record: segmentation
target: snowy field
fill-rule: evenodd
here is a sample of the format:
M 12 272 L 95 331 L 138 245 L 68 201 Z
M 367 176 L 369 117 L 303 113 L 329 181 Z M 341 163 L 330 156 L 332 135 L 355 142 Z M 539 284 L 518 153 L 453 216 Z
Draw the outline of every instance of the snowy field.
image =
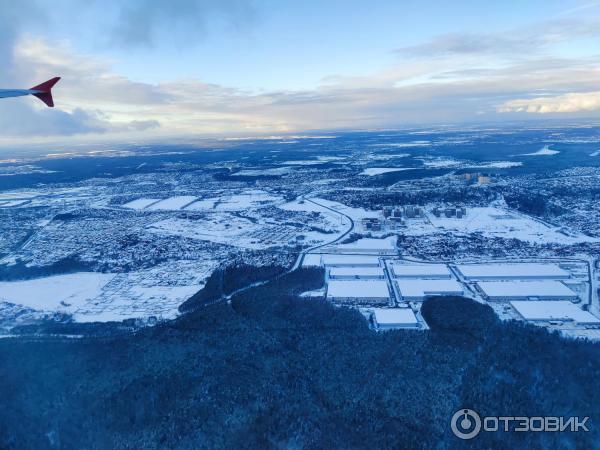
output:
M 361 174 L 362 175 L 370 176 L 374 176 L 387 173 L 403 171 L 410 170 L 414 170 L 414 168 L 399 168 L 379 167 L 376 167 L 372 168 L 368 168 L 364 170 Z
M 540 221 L 514 211 L 496 207 L 480 207 L 476 208 L 468 208 L 466 216 L 460 219 L 455 217 L 448 218 L 444 217 L 436 217 L 426 210 L 427 221 L 410 221 L 405 234 L 412 235 L 426 235 L 442 231 L 467 234 L 479 232 L 487 236 L 509 239 L 515 238 L 520 240 L 542 244 L 547 243 L 573 244 L 580 242 L 596 242 L 598 239 L 580 235 L 566 235 L 557 228 L 551 227 Z
M 210 215 L 203 219 L 198 220 L 171 218 L 156 222 L 149 226 L 148 230 L 152 232 L 166 235 L 181 236 L 218 243 L 236 245 L 243 244 L 239 239 L 244 235 L 261 228 L 248 219 L 237 217 L 230 214 Z
M 543 148 L 535 152 L 523 154 L 522 156 L 552 156 L 560 153 L 560 151 L 550 149 L 550 145 L 545 145 Z
M 196 211 L 240 211 L 251 208 L 258 208 L 282 201 L 281 197 L 273 195 L 261 190 L 249 190 L 238 194 L 230 195 L 226 195 L 199 200 L 188 205 L 185 209 Z
M 192 196 L 175 196 L 158 202 L 151 205 L 146 208 L 148 210 L 178 210 L 193 202 L 197 198 Z
M 441 157 L 425 157 L 420 159 L 425 167 L 432 169 L 458 168 L 471 169 L 503 169 L 522 166 L 522 162 L 514 161 L 493 161 L 480 163 L 476 163 L 467 161 L 463 161 L 451 158 Z
M 132 209 L 137 210 L 141 210 L 149 206 L 150 205 L 160 201 L 160 199 L 144 198 L 140 198 L 127 203 L 121 206 L 124 208 Z
M 19 305 L 40 311 L 73 313 L 101 294 L 103 288 L 115 277 L 111 274 L 89 273 L 84 272 L 71 274 L 54 276 L 30 280 L 9 282 L 0 282 L 0 301 Z
M 153 268 L 129 273 L 109 274 L 86 272 L 53 276 L 30 280 L 0 283 L 0 303 L 8 303 L 31 309 L 42 315 L 58 312 L 71 315 L 76 322 L 95 322 L 120 321 L 130 318 L 147 318 L 153 316 L 159 319 L 172 319 L 178 315 L 178 306 L 202 288 L 205 280 L 218 265 L 217 261 L 208 260 L 198 261 L 187 261 L 183 260 L 161 264 Z
M 255 190 L 246 190 L 236 194 L 226 194 L 202 199 L 195 196 L 176 196 L 161 200 L 152 198 L 141 198 L 134 200 L 122 205 L 123 208 L 138 210 L 163 211 L 176 211 L 180 210 L 203 211 L 239 211 L 251 208 L 256 208 L 282 201 L 281 197 L 269 194 L 267 191 L 253 189 Z

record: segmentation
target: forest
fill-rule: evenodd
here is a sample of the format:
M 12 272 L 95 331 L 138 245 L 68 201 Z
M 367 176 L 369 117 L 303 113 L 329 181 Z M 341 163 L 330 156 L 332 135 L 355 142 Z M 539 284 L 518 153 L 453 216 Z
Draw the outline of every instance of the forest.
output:
M 0 449 L 217 449 L 221 448 L 376 449 L 402 448 L 415 449 L 600 448 L 600 393 L 596 379 L 600 371 L 600 344 L 564 339 L 543 329 L 516 322 L 500 322 L 489 307 L 461 297 L 427 299 L 422 312 L 431 329 L 427 331 L 398 330 L 381 333 L 371 330 L 359 311 L 331 305 L 323 300 L 298 297 L 301 292 L 318 288 L 324 282 L 321 269 L 304 269 L 274 277 L 271 282 L 234 294 L 230 301 L 210 304 L 196 303 L 177 319 L 131 333 L 75 339 L 39 336 L 0 339 Z M 590 415 L 590 433 L 483 433 L 469 442 L 453 437 L 449 425 L 454 411 L 467 406 L 483 415 Z

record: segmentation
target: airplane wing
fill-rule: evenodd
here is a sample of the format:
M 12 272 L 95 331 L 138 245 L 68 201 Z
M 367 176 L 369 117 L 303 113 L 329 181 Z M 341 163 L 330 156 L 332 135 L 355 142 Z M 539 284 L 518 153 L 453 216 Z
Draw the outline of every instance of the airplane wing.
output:
M 0 98 L 18 97 L 21 96 L 32 95 L 36 97 L 46 104 L 49 107 L 54 107 L 54 103 L 51 90 L 56 83 L 60 80 L 60 77 L 54 77 L 54 78 L 35 86 L 28 90 L 16 89 L 0 89 Z

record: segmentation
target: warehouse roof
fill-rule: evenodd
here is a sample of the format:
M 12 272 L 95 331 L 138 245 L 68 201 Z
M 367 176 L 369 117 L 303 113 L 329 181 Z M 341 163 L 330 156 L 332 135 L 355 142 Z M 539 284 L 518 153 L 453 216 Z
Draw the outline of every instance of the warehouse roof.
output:
M 395 250 L 396 246 L 397 236 L 390 236 L 390 237 L 378 239 L 379 238 L 362 238 L 350 243 L 337 245 L 337 248 L 343 250 L 363 250 L 386 251 L 391 251 Z
M 409 277 L 426 278 L 427 276 L 444 277 L 451 277 L 451 272 L 445 264 L 403 264 L 392 262 L 392 270 L 395 277 Z
M 379 260 L 377 256 L 359 255 L 345 255 L 327 254 L 322 255 L 323 264 L 327 266 L 344 265 L 379 265 Z
M 327 296 L 337 298 L 389 298 L 389 292 L 387 282 L 383 280 L 332 280 L 328 282 Z
M 390 308 L 388 309 L 374 309 L 375 320 L 378 325 L 386 325 L 390 326 L 395 325 L 413 325 L 418 323 L 414 312 L 409 308 Z
M 492 297 L 561 297 L 572 298 L 578 295 L 560 281 L 550 280 L 542 281 L 484 281 L 476 283 L 487 296 Z
M 434 295 L 461 295 L 464 291 L 463 285 L 454 280 L 448 279 L 437 280 L 415 279 L 403 279 L 398 281 L 398 285 L 400 292 L 403 297 L 422 297 Z
M 302 264 L 303 267 L 316 267 L 321 266 L 321 255 L 317 254 L 306 254 L 304 257 Z
M 537 277 L 544 278 L 569 278 L 569 273 L 555 264 L 525 263 L 493 263 L 491 264 L 479 264 L 457 265 L 458 270 L 466 277 L 473 279 L 494 277 L 495 278 L 533 278 Z
M 512 301 L 511 304 L 524 319 L 529 320 L 572 320 L 584 324 L 589 324 L 600 323 L 600 319 L 597 318 L 590 313 L 581 309 L 569 301 Z
M 332 267 L 329 272 L 331 277 L 338 276 L 383 276 L 384 272 L 382 267 L 355 266 L 357 267 Z

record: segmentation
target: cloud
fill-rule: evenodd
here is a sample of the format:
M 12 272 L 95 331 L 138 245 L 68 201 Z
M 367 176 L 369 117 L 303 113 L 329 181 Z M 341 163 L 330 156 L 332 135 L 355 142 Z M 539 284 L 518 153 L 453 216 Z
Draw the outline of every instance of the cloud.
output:
M 140 121 L 132 121 L 121 123 L 109 121 L 99 111 L 88 111 L 77 108 L 71 112 L 48 109 L 34 109 L 21 102 L 15 102 L 8 106 L 2 105 L 0 112 L 0 128 L 3 132 L 3 137 L 12 135 L 32 137 L 43 136 L 71 136 L 79 134 L 95 133 L 99 134 L 149 130 L 159 128 L 159 122 L 150 120 Z
M 560 58 L 547 51 L 555 43 L 600 35 L 600 27 L 591 27 L 588 21 L 556 21 L 504 33 L 471 34 L 457 33 L 436 38 L 420 45 L 402 49 L 398 54 L 405 56 L 382 70 L 361 76 L 332 75 L 314 89 L 253 92 L 194 79 L 174 79 L 155 84 L 137 82 L 115 72 L 113 61 L 75 51 L 68 42 L 46 40 L 19 32 L 25 25 L 11 6 L 7 17 L 16 17 L 16 26 L 0 18 L 0 36 L 9 37 L 9 44 L 0 41 L 0 52 L 10 50 L 11 66 L 20 81 L 15 87 L 28 86 L 58 74 L 64 77 L 54 93 L 58 108 L 51 111 L 32 98 L 13 99 L 0 102 L 0 127 L 3 139 L 9 136 L 26 141 L 32 136 L 121 135 L 151 138 L 172 135 L 295 132 L 306 130 L 393 127 L 410 124 L 506 119 L 506 113 L 540 112 L 576 110 L 594 115 L 598 109 L 584 102 L 592 94 L 565 94 L 597 91 L 600 78 L 600 56 Z M 156 45 L 162 34 L 178 30 L 192 39 L 201 39 L 212 19 L 236 23 L 236 13 L 245 21 L 247 2 L 225 2 L 222 7 L 210 2 L 182 2 L 181 9 L 171 3 L 136 0 L 116 0 L 105 7 L 111 8 L 113 21 L 106 24 L 106 36 L 116 35 L 120 45 L 135 47 Z M 199 21 L 199 33 L 184 30 Z M 35 12 L 37 5 L 34 0 L 26 0 Z M 130 25 L 138 30 L 122 28 Z M 73 0 L 61 0 L 63 5 Z M 162 11 L 171 7 L 176 11 Z
M 438 36 L 425 43 L 412 46 L 407 46 L 397 49 L 396 53 L 404 57 L 421 58 L 427 58 L 458 55 L 491 55 L 507 57 L 513 59 L 529 55 L 554 45 L 574 39 L 600 36 L 600 27 L 597 20 L 564 19 L 550 21 L 535 25 L 506 31 L 498 33 L 449 33 Z
M 158 40 L 165 40 L 182 42 L 189 45 L 194 40 L 203 39 L 212 23 L 220 21 L 234 29 L 246 29 L 253 22 L 256 12 L 251 2 L 242 0 L 171 0 L 167 1 L 147 0 L 119 0 L 114 4 L 116 8 L 116 22 L 110 26 L 109 42 L 122 46 L 135 46 L 150 47 L 156 45 Z
M 562 95 L 550 97 L 542 97 L 527 99 L 518 99 L 507 101 L 497 108 L 498 112 L 502 113 L 515 112 L 522 112 L 538 114 L 561 113 L 570 113 L 600 111 L 600 91 L 595 92 L 577 93 L 570 93 Z
M 253 21 L 254 11 L 251 2 L 242 0 L 172 0 L 168 2 L 149 0 L 124 0 L 83 2 L 76 0 L 59 0 L 50 7 L 40 0 L 0 0 L 0 59 L 2 66 L 0 73 L 0 87 L 27 87 L 59 74 L 63 79 L 54 92 L 58 108 L 44 111 L 31 98 L 6 100 L 0 104 L 0 127 L 3 139 L 9 136 L 48 136 L 152 130 L 160 127 L 160 114 L 153 112 L 172 100 L 167 92 L 154 85 L 132 81 L 112 71 L 110 61 L 77 54 L 64 42 L 50 44 L 39 37 L 33 38 L 25 32 L 34 29 L 38 36 L 65 17 L 77 18 L 103 10 L 88 23 L 94 36 L 107 36 L 105 43 L 125 47 L 150 47 L 164 40 L 180 44 L 189 44 L 201 38 L 215 22 L 241 30 Z
M 63 80 L 57 88 L 57 93 L 62 99 L 62 106 L 82 107 L 81 105 L 92 105 L 96 107 L 103 105 L 159 105 L 164 103 L 169 97 L 155 86 L 146 83 L 134 82 L 111 71 L 111 61 L 100 58 L 93 58 L 79 54 L 67 45 L 63 43 L 55 43 L 51 45 L 39 39 L 24 39 L 17 43 L 14 50 L 16 65 L 20 73 L 27 74 L 27 79 L 30 84 L 59 73 Z

